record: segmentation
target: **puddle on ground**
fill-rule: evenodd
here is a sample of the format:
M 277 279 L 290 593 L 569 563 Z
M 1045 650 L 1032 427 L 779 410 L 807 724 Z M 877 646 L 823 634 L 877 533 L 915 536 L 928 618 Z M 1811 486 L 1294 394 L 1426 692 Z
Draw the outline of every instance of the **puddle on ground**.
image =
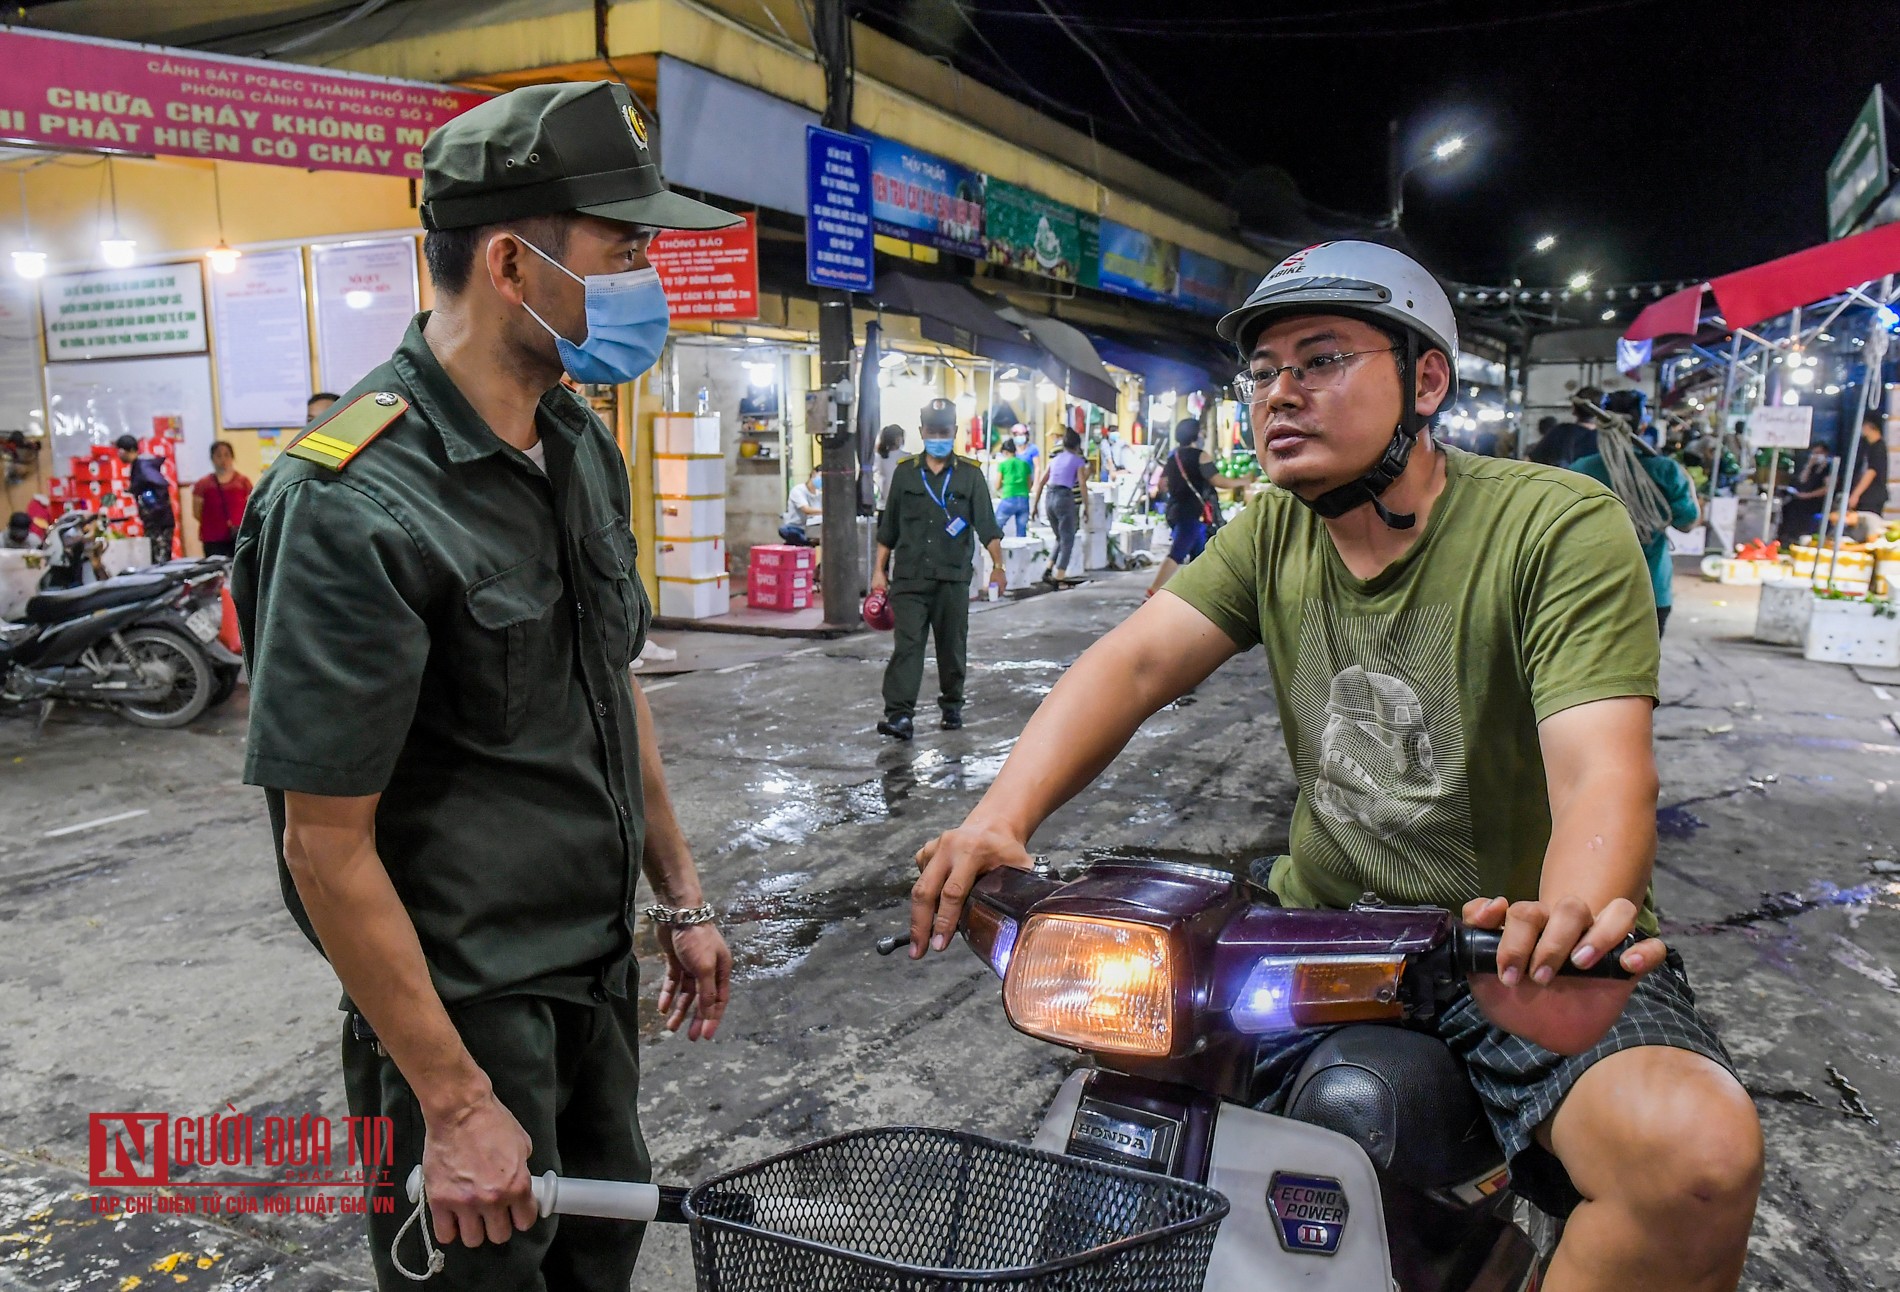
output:
M 1768 922 L 1786 922 L 1808 911 L 1824 907 L 1858 908 L 1862 911 L 1875 907 L 1900 910 L 1900 882 L 1873 882 L 1842 888 L 1825 881 L 1817 881 L 1806 895 L 1788 891 L 1764 893 L 1756 906 L 1713 921 L 1690 924 L 1664 921 L 1664 929 L 1670 933 L 1708 934 L 1740 929 L 1750 929 Z
M 1672 805 L 1656 809 L 1656 826 L 1658 834 L 1664 837 L 1681 839 L 1692 837 L 1696 831 L 1705 828 L 1707 823 L 1681 805 Z

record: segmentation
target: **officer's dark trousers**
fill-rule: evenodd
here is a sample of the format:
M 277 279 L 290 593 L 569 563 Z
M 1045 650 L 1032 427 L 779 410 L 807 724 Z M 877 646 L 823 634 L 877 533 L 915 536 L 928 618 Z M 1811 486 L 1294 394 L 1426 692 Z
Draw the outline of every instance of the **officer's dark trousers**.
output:
M 636 1008 L 632 998 L 588 1004 L 535 996 L 515 996 L 454 1008 L 449 1014 L 475 1061 L 486 1073 L 500 1102 L 515 1116 L 531 1139 L 530 1172 L 623 1180 L 649 1179 L 649 1157 L 635 1114 L 638 1079 Z M 466 1248 L 459 1241 L 443 1247 L 446 1268 L 425 1285 L 432 1292 L 627 1292 L 644 1231 L 639 1224 L 579 1217 L 548 1217 L 503 1244 Z M 391 1264 L 389 1246 L 413 1208 L 402 1188 L 412 1168 L 420 1162 L 424 1140 L 422 1116 L 414 1096 L 391 1060 L 377 1053 L 375 1042 L 355 1039 L 346 1021 L 342 1050 L 348 1106 L 353 1116 L 389 1115 L 394 1135 L 394 1213 L 376 1213 L 374 1199 L 391 1197 L 390 1189 L 371 1190 L 369 1236 L 379 1292 L 415 1288 Z M 427 1267 L 417 1225 L 404 1235 L 400 1253 L 404 1267 L 419 1272 Z
M 889 584 L 889 598 L 894 619 L 895 649 L 882 681 L 886 717 L 913 715 L 921 686 L 927 637 L 935 636 L 941 705 L 963 704 L 969 611 L 969 581 L 903 580 Z

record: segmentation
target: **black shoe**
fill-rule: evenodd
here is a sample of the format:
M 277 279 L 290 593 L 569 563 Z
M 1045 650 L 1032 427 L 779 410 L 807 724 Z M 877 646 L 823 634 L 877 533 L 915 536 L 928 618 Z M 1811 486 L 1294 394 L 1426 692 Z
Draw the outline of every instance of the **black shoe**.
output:
M 962 709 L 960 705 L 942 705 L 941 729 L 948 731 L 961 730 L 963 726 Z
M 899 715 L 881 720 L 875 728 L 879 734 L 910 742 L 914 737 L 913 718 L 909 715 Z

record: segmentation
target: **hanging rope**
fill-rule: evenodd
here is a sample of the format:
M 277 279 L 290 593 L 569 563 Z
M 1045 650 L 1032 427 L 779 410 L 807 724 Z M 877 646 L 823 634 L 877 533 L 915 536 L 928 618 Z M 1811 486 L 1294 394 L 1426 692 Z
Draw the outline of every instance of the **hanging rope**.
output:
M 416 1208 L 399 1229 L 390 1246 L 391 1262 L 400 1274 L 412 1281 L 423 1282 L 441 1272 L 446 1262 L 444 1254 L 436 1247 L 432 1238 L 425 1186 L 419 1186 Z M 412 1225 L 418 1227 L 426 1260 L 426 1271 L 421 1273 L 411 1271 L 403 1262 L 398 1250 L 405 1235 Z
M 1613 491 L 1629 512 L 1640 543 L 1646 546 L 1670 524 L 1670 504 L 1662 489 L 1646 470 L 1630 422 L 1620 414 L 1599 407 L 1589 401 L 1573 397 L 1573 407 L 1579 416 L 1589 416 L 1598 422 L 1597 446 Z

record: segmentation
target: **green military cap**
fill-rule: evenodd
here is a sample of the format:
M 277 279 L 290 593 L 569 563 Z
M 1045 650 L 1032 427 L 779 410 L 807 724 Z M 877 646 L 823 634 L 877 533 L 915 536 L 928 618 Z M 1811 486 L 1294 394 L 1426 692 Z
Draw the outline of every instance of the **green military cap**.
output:
M 443 125 L 424 143 L 421 217 L 426 229 L 454 229 L 572 211 L 655 228 L 712 229 L 738 224 L 742 217 L 669 191 L 650 149 L 648 126 L 625 85 L 602 81 L 529 86 L 511 91 L 480 104 Z
M 952 400 L 937 398 L 926 403 L 922 408 L 920 414 L 920 427 L 925 430 L 955 430 L 957 423 L 957 415 L 956 406 Z

